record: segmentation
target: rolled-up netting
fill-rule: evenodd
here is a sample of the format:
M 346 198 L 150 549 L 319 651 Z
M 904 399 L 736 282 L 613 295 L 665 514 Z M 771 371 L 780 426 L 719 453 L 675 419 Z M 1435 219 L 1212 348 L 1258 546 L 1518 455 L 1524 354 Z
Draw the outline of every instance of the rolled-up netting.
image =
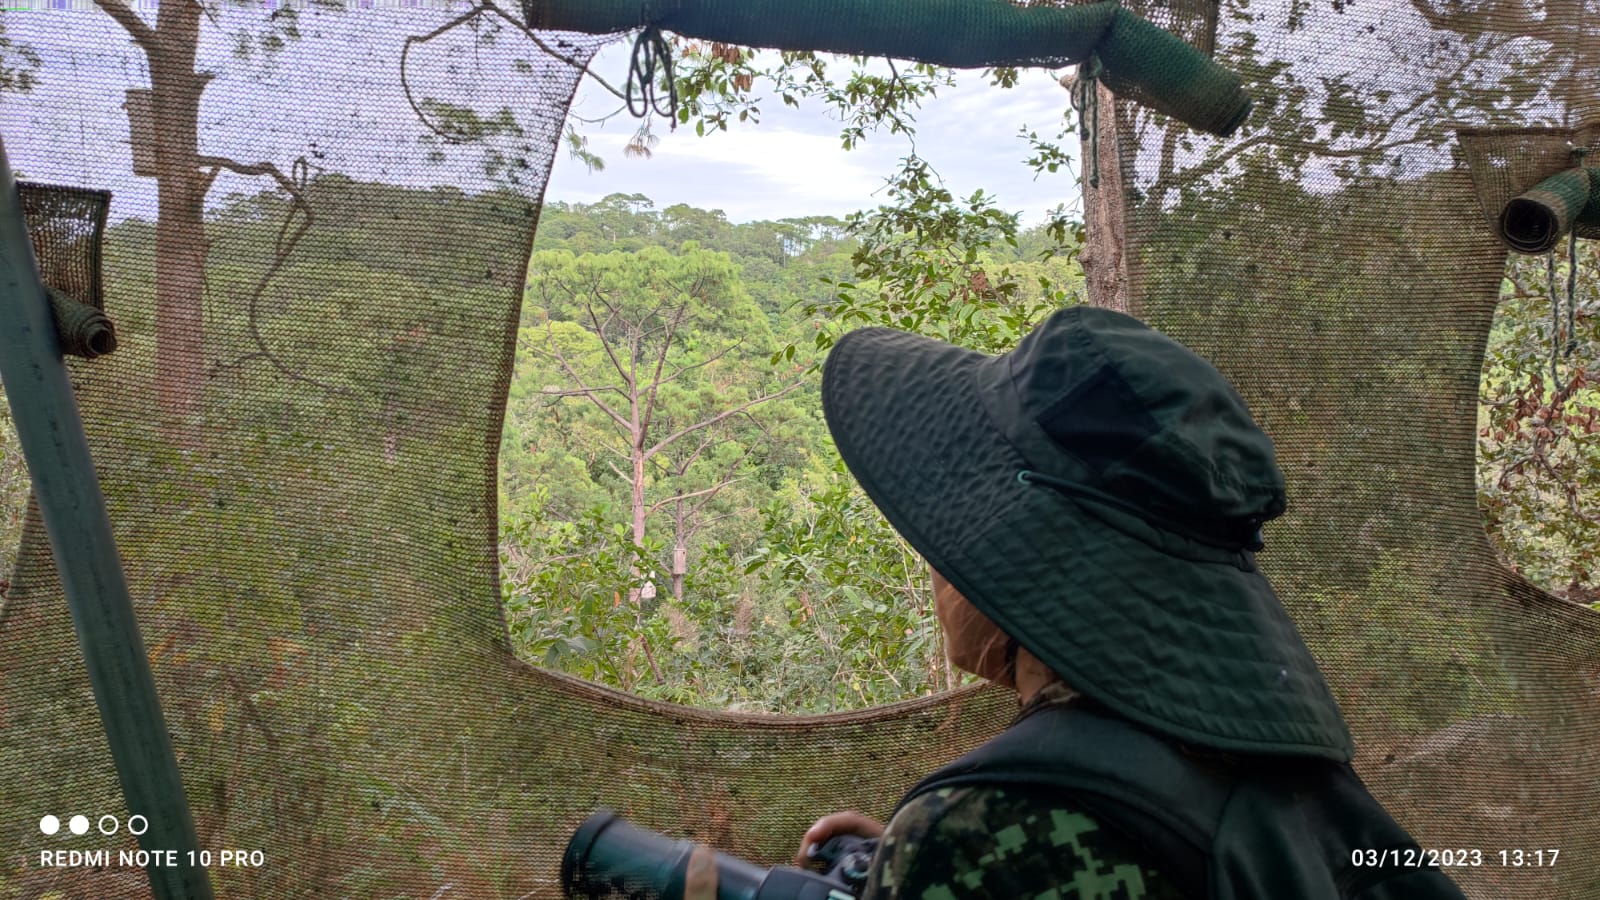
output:
M 1502 239 L 1516 252 L 1531 254 L 1547 253 L 1564 237 L 1575 229 L 1600 228 L 1600 167 L 1576 167 L 1551 176 L 1521 195 L 1510 200 L 1503 209 L 1499 221 Z
M 116 338 L 113 324 L 104 312 L 74 299 L 58 289 L 47 287 L 49 301 L 63 353 L 90 359 L 112 352 L 116 349 Z

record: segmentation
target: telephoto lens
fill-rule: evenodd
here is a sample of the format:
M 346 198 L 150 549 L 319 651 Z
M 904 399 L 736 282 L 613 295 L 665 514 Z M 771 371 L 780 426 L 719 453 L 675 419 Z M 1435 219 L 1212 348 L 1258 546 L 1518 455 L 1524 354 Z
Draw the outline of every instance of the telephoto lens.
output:
M 634 826 L 609 811 L 599 810 L 577 828 L 567 847 L 561 865 L 561 883 L 568 899 L 625 898 L 629 900 L 683 900 L 688 861 L 696 845 Z M 717 876 L 716 900 L 855 900 L 860 881 L 848 883 L 835 871 L 824 875 L 784 866 L 765 869 L 726 854 L 714 853 Z M 857 861 L 863 852 L 870 854 L 873 842 L 862 841 L 855 851 Z

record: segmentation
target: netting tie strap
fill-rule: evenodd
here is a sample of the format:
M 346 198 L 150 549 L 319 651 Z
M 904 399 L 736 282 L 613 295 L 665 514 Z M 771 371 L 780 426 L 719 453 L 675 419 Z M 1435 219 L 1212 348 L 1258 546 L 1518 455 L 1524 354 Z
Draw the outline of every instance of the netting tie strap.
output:
M 1547 276 L 1552 318 L 1550 374 L 1556 392 L 1564 392 L 1566 388 L 1559 375 L 1560 362 L 1571 357 L 1577 346 L 1576 316 L 1577 300 L 1576 276 L 1578 267 L 1577 238 L 1577 227 L 1572 227 L 1568 235 L 1566 294 L 1567 318 L 1565 333 L 1566 341 L 1562 344 L 1561 298 L 1557 288 L 1557 251 L 1553 247 L 1547 257 Z M 1581 171 L 1588 148 L 1574 145 L 1571 152 L 1577 166 Z
M 675 129 L 678 99 L 670 49 L 657 25 L 650 23 L 645 26 L 636 39 L 633 47 L 625 93 L 627 108 L 634 117 L 644 119 L 653 111 L 668 118 Z M 657 66 L 661 68 L 667 87 L 667 106 L 663 109 L 656 87 Z
M 1243 550 L 1258 552 L 1264 549 L 1262 529 L 1265 518 L 1259 515 L 1214 520 L 1207 522 L 1183 522 L 1085 485 L 1043 474 L 1033 470 L 1023 469 L 1016 473 L 1016 481 L 1021 484 L 1048 487 L 1077 500 L 1108 507 L 1134 517 L 1154 527 L 1204 545 L 1237 553 Z
M 1091 54 L 1078 68 L 1072 99 L 1072 106 L 1079 115 L 1079 128 L 1080 138 L 1088 147 L 1085 181 L 1091 188 L 1097 188 L 1099 183 L 1098 166 L 1098 97 L 1097 84 L 1102 71 L 1102 66 L 1098 54 Z
M 1576 326 L 1576 310 L 1577 304 L 1576 277 L 1578 261 L 1577 248 L 1577 229 L 1575 226 L 1569 239 L 1569 263 L 1567 293 L 1568 311 L 1568 324 L 1567 328 L 1568 342 L 1564 351 L 1565 356 L 1570 357 L 1577 347 Z M 1577 167 L 1583 167 L 1588 148 L 1576 145 L 1572 151 Z

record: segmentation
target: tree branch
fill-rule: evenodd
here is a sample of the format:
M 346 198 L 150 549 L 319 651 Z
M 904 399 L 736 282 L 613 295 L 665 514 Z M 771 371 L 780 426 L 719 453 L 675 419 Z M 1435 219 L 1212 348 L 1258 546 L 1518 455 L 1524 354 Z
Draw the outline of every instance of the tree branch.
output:
M 600 323 L 592 302 L 587 298 L 582 301 L 586 312 L 594 326 L 602 347 L 613 366 L 628 386 L 631 396 L 636 395 L 636 384 L 630 370 L 623 367 L 617 358 L 606 335 L 606 330 L 618 315 L 617 310 L 605 298 L 596 285 L 590 285 L 589 293 L 608 309 L 608 316 L 604 323 Z
M 124 0 L 94 0 L 97 6 L 127 31 L 135 43 L 149 55 L 158 55 L 166 51 L 166 45 L 156 30 L 142 20 Z
M 626 95 L 608 82 L 588 69 L 587 65 L 580 65 L 576 58 L 563 54 L 549 45 L 534 31 L 528 28 L 526 22 L 505 12 L 489 0 L 481 0 L 482 7 L 505 20 L 527 37 L 537 46 L 551 57 L 572 67 L 582 70 L 610 93 L 620 99 L 627 100 Z
M 640 435 L 648 434 L 649 425 L 653 419 L 659 388 L 663 382 L 661 375 L 674 337 L 679 326 L 687 313 L 688 303 L 675 307 L 674 314 L 665 327 L 666 331 L 652 376 L 652 382 L 646 394 L 645 408 L 641 418 Z
M 679 502 L 696 497 L 709 494 L 713 495 L 732 481 L 724 481 L 711 487 L 672 496 L 653 503 L 648 509 L 646 515 L 652 515 L 663 506 L 669 503 Z
M 715 424 L 725 419 L 743 412 L 756 405 L 782 396 L 801 386 L 802 382 L 796 381 L 778 391 L 753 399 L 698 423 L 682 428 L 664 438 L 645 452 L 645 459 L 648 459 L 686 435 Z
M 685 539 L 692 539 L 696 533 L 703 528 L 721 521 L 750 514 L 757 511 L 756 507 L 752 506 L 743 508 L 701 520 L 696 520 L 685 528 Z
M 283 377 L 309 384 L 331 393 L 348 396 L 354 393 L 350 388 L 325 382 L 294 370 L 272 351 L 261 332 L 258 313 L 260 299 L 270 281 L 284 265 L 295 247 L 314 222 L 309 205 L 305 202 L 303 188 L 309 175 L 309 166 L 303 157 L 298 158 L 292 169 L 300 178 L 298 182 L 286 176 L 270 163 L 261 163 L 256 166 L 245 166 L 223 157 L 198 157 L 202 165 L 221 167 L 237 167 L 246 174 L 272 174 L 290 195 L 290 209 L 279 231 L 272 260 L 249 293 L 246 308 L 247 329 L 258 351 L 239 359 L 235 367 L 252 358 L 265 358 Z M 212 370 L 214 374 L 226 367 L 219 365 Z
M 725 469 L 721 480 L 704 498 L 692 506 L 689 512 L 690 517 L 697 517 L 699 513 L 716 495 L 723 488 L 733 483 L 739 479 L 733 477 L 732 473 L 738 469 L 753 451 L 755 445 L 753 444 L 745 448 L 744 452 Z
M 1489 32 L 1523 34 L 1542 37 L 1548 22 L 1543 18 L 1535 18 L 1524 5 L 1500 2 L 1487 3 L 1475 10 L 1469 10 L 1456 2 L 1446 2 L 1447 11 L 1441 11 L 1427 0 L 1411 0 L 1412 7 L 1432 28 L 1452 32 L 1465 37 L 1474 37 Z
M 1302 151 L 1323 158 L 1347 158 L 1382 152 L 1427 141 L 1438 136 L 1424 133 L 1414 133 L 1408 137 L 1357 146 L 1335 147 L 1336 138 L 1319 139 L 1303 136 L 1279 135 L 1269 131 L 1263 131 L 1234 144 L 1216 155 L 1193 166 L 1168 172 L 1157 178 L 1145 193 L 1149 196 L 1160 198 L 1177 184 L 1190 182 L 1212 174 L 1240 155 L 1254 148 L 1265 146 Z M 1432 93 L 1419 93 L 1412 101 L 1374 122 L 1366 130 L 1377 135 L 1387 135 L 1399 128 L 1402 121 L 1436 98 Z M 1498 40 L 1492 40 L 1475 49 L 1455 66 L 1449 75 L 1441 75 L 1439 80 L 1454 82 L 1473 66 L 1496 51 L 1516 35 L 1507 35 Z M 1426 0 L 1412 0 L 1418 5 Z
M 302 185 L 296 182 L 270 162 L 265 161 L 254 164 L 246 164 L 224 157 L 202 155 L 197 157 L 198 165 L 209 166 L 215 169 L 227 169 L 241 175 L 256 176 L 267 175 L 273 177 L 286 192 L 295 197 L 301 197 Z
M 1324 158 L 1345 158 L 1366 155 L 1422 142 L 1429 138 L 1419 135 L 1408 138 L 1351 148 L 1335 148 L 1330 141 L 1306 140 L 1281 140 L 1271 132 L 1263 132 L 1238 143 L 1212 158 L 1187 169 L 1179 170 L 1167 181 L 1155 181 L 1146 193 L 1151 196 L 1159 196 L 1179 182 L 1189 182 L 1212 174 L 1248 150 L 1265 146 L 1303 151 Z
M 607 391 L 613 391 L 625 396 L 627 395 L 618 387 L 610 385 L 596 388 L 582 388 L 570 390 L 561 390 L 541 389 L 538 393 L 542 396 L 558 397 L 577 396 L 588 396 L 598 392 Z
M 658 384 L 665 384 L 670 383 L 686 372 L 703 367 L 717 361 L 742 344 L 743 338 L 736 340 L 731 344 L 701 362 L 681 367 L 670 375 L 660 380 Z
M 686 475 L 687 471 L 705 450 L 718 443 L 714 435 L 708 435 L 683 462 L 678 465 L 676 475 L 681 476 Z
M 585 396 L 624 429 L 631 429 L 631 424 L 609 405 L 595 395 L 593 389 L 588 388 L 583 379 L 566 359 L 554 337 L 553 329 L 548 318 L 546 322 L 548 340 L 554 354 L 559 363 L 573 381 L 577 383 L 581 390 L 588 392 Z

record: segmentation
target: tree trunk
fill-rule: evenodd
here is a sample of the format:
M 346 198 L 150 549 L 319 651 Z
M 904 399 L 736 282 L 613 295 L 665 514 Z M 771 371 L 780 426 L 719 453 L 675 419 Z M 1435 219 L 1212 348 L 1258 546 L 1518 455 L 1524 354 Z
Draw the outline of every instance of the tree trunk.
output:
M 675 505 L 674 530 L 674 550 L 672 562 L 671 583 L 674 600 L 681 608 L 686 573 L 687 547 L 687 534 L 683 501 L 679 500 Z
M 647 509 L 645 501 L 645 436 L 639 424 L 636 399 L 632 404 L 634 408 L 632 437 L 633 443 L 631 481 L 631 533 L 635 546 L 642 546 L 646 533 L 646 521 Z M 637 608 L 641 600 L 638 584 L 629 590 L 629 602 Z M 635 566 L 630 570 L 636 581 L 640 574 L 639 569 Z
M 200 432 L 203 334 L 202 299 L 207 251 L 203 218 L 203 201 L 207 186 L 198 163 L 198 114 L 200 97 L 210 76 L 194 72 L 202 9 L 199 3 L 165 3 L 160 6 L 158 18 L 159 45 L 145 47 L 150 66 L 158 175 L 158 215 L 156 233 L 156 344 L 157 394 L 163 437 L 181 448 L 196 448 Z
M 1086 234 L 1086 244 L 1080 255 L 1091 304 L 1136 315 L 1131 306 L 1125 245 L 1125 190 L 1119 153 L 1117 118 L 1119 110 L 1117 99 L 1102 85 L 1096 85 L 1098 108 L 1097 150 L 1093 153 L 1088 142 L 1081 142 L 1081 156 L 1086 176 L 1082 187 Z M 1087 174 L 1092 168 L 1098 175 L 1098 186 L 1091 188 Z
M 631 478 L 632 535 L 635 546 L 642 546 L 646 533 L 647 508 L 645 502 L 645 473 L 647 434 L 645 425 L 641 420 L 637 382 L 630 380 L 630 392 L 631 428 L 629 434 L 632 444 L 631 461 L 632 465 Z M 651 673 L 657 684 L 664 684 L 665 680 L 651 650 L 644 628 L 642 612 L 642 591 L 637 582 L 641 573 L 636 563 L 630 569 L 635 585 L 630 588 L 628 599 L 634 611 L 638 628 L 637 642 L 642 650 Z

